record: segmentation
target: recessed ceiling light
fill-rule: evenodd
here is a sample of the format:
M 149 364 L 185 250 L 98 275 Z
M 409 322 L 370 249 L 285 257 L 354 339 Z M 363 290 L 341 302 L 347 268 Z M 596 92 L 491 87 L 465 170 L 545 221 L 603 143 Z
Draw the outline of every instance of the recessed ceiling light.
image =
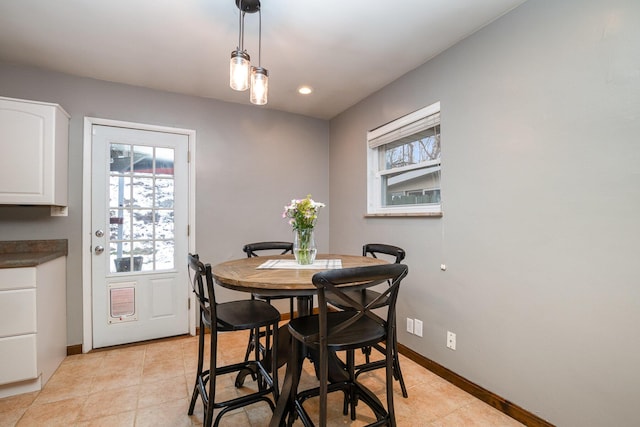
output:
M 312 93 L 314 89 L 309 86 L 301 86 L 298 88 L 298 92 L 303 95 L 307 95 Z

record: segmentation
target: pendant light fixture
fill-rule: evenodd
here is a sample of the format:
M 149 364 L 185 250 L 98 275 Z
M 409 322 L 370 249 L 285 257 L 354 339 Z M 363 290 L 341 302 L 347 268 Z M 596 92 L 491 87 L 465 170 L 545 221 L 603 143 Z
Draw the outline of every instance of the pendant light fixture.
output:
M 244 48 L 244 20 L 245 12 L 241 9 L 242 0 L 240 0 L 239 6 L 239 35 L 237 48 L 231 53 L 230 68 L 230 87 L 235 90 L 240 91 L 246 91 L 249 87 L 250 57 Z
M 258 105 L 264 105 L 267 103 L 268 87 L 268 70 L 261 67 L 261 10 L 258 11 L 259 19 L 259 35 L 258 58 L 258 67 L 251 67 L 251 84 L 250 99 L 251 103 Z
M 259 0 L 235 0 L 237 6 L 239 10 L 239 34 L 238 47 L 231 53 L 230 70 L 230 87 L 235 90 L 244 91 L 250 87 L 250 102 L 257 105 L 264 105 L 267 103 L 268 87 L 268 70 L 261 66 L 261 6 Z M 249 54 L 244 49 L 244 19 L 246 13 L 254 13 L 258 11 L 259 21 L 258 60 L 258 67 L 251 66 Z

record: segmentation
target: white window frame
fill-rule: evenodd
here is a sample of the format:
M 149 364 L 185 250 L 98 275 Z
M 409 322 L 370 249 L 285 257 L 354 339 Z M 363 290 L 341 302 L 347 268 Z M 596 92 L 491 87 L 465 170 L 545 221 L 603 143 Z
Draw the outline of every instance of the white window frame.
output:
M 434 214 L 438 215 L 442 213 L 442 202 L 435 204 L 402 205 L 384 206 L 382 196 L 383 177 L 388 174 L 434 166 L 438 171 L 441 167 L 441 160 L 424 162 L 417 164 L 386 170 L 380 170 L 380 159 L 384 152 L 383 147 L 405 136 L 408 128 L 411 135 L 410 125 L 435 114 L 440 114 L 440 101 L 428 106 L 367 132 L 367 215 L 373 215 Z

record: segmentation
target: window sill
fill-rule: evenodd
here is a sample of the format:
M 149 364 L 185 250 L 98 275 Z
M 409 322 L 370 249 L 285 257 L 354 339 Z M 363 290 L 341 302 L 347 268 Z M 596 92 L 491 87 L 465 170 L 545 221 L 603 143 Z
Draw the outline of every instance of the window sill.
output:
M 389 213 L 369 214 L 365 214 L 363 218 L 383 218 L 388 217 L 386 218 L 397 217 L 401 218 L 412 217 L 425 217 L 438 218 L 443 217 L 443 212 L 426 212 L 424 213 Z

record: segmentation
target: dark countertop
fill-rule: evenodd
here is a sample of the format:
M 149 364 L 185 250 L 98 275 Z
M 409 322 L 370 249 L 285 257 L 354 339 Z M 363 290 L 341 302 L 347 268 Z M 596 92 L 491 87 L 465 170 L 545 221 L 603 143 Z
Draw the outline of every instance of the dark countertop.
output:
M 68 242 L 65 238 L 55 240 L 35 240 L 13 241 L 0 241 L 0 268 L 14 268 L 31 267 L 39 265 L 62 256 L 68 255 Z

